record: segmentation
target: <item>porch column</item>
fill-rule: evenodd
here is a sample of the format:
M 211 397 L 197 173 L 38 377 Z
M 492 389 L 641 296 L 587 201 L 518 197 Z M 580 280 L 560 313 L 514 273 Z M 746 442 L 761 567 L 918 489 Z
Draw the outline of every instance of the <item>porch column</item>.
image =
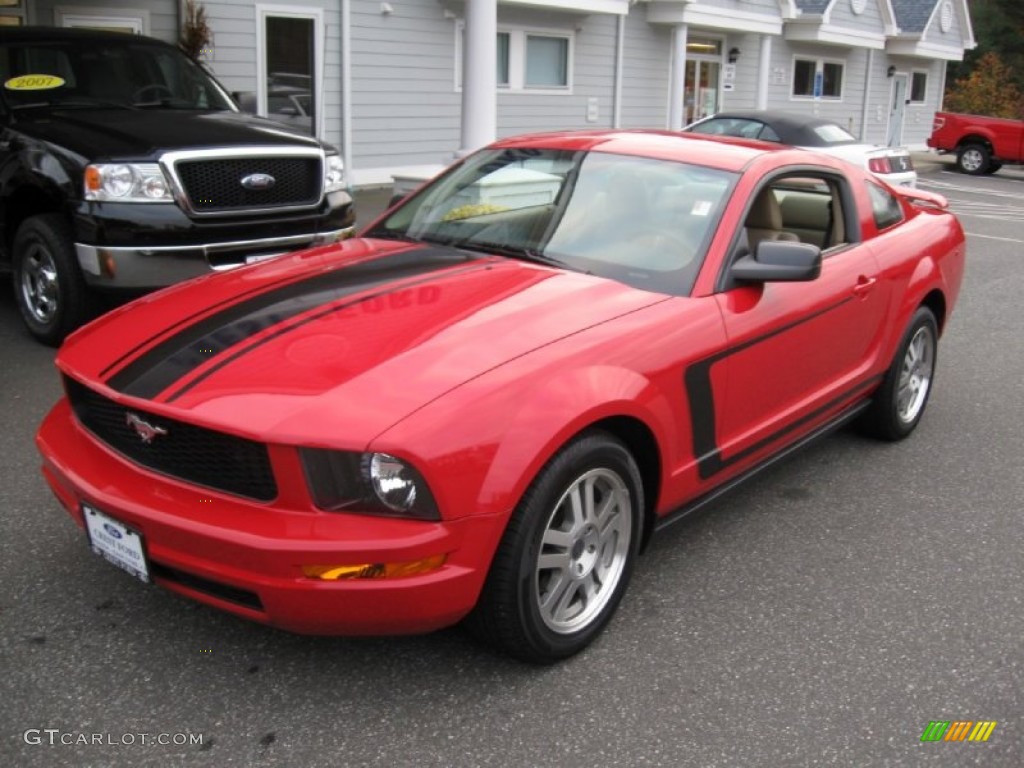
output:
M 756 108 L 760 110 L 768 109 L 768 88 L 771 69 L 772 47 L 772 35 L 765 34 L 760 36 L 759 66 L 757 92 Z
M 672 62 L 670 75 L 669 130 L 679 130 L 684 127 L 685 113 L 684 95 L 685 90 L 686 54 L 688 29 L 686 24 L 678 24 L 673 28 L 672 43 Z
M 458 154 L 463 156 L 495 140 L 496 136 L 496 104 L 497 18 L 497 0 L 468 0 L 465 4 L 465 24 L 463 44 L 461 117 L 461 145 Z

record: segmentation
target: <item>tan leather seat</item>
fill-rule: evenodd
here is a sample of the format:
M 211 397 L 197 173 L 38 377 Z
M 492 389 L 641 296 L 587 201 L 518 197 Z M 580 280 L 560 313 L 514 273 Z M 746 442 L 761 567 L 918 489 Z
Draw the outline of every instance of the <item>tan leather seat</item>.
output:
M 771 188 L 765 188 L 757 196 L 747 216 L 745 225 L 748 243 L 751 253 L 756 253 L 757 245 L 763 240 L 779 240 L 799 242 L 799 238 L 795 233 L 783 231 L 783 220 L 780 206 Z

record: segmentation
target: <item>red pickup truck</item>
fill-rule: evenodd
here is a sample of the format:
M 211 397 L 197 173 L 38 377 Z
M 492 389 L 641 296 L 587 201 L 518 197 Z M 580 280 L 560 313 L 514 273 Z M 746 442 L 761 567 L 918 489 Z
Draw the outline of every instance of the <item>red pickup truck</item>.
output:
M 957 156 L 956 165 L 962 172 L 974 175 L 995 173 L 1005 162 L 1014 163 L 1024 162 L 1024 121 L 980 116 L 976 115 L 939 112 L 934 117 L 932 134 L 927 141 L 928 146 L 942 152 L 955 152 Z

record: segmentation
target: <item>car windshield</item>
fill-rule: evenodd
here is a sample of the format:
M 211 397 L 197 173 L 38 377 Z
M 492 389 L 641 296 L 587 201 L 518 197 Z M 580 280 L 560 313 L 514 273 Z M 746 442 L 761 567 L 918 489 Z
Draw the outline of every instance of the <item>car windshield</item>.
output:
M 688 295 L 736 178 L 735 174 L 701 166 L 635 156 L 571 150 L 514 147 L 481 151 L 425 187 L 366 235 L 426 242 L 520 258 L 615 279 L 638 288 L 677 295 Z
M 172 47 L 152 44 L 126 36 L 124 40 L 94 40 L 13 42 L 0 46 L 0 91 L 7 106 L 12 109 L 46 106 L 66 108 L 114 108 L 124 109 L 154 107 L 207 110 L 235 110 L 230 97 L 200 66 Z

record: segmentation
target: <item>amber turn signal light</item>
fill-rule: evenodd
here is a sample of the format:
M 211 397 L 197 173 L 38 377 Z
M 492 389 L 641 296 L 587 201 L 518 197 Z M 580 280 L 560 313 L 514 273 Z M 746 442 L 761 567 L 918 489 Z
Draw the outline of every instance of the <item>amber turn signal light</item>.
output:
M 446 553 L 412 561 L 395 563 L 376 563 L 341 565 L 302 565 L 303 572 L 306 577 L 327 581 L 361 579 L 384 579 L 399 578 L 423 574 L 440 568 L 447 559 Z

